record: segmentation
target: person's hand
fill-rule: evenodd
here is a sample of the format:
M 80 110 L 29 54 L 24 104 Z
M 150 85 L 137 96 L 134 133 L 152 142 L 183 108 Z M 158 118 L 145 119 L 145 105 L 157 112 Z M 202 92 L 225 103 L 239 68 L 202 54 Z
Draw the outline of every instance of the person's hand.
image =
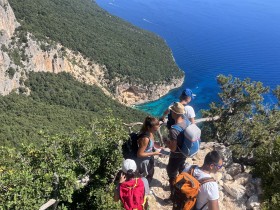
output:
M 161 153 L 160 154 L 161 149 L 156 149 L 154 153 L 154 155 L 160 155 Z
M 119 182 L 120 184 L 126 181 L 126 177 L 125 174 L 121 173 L 121 174 Z

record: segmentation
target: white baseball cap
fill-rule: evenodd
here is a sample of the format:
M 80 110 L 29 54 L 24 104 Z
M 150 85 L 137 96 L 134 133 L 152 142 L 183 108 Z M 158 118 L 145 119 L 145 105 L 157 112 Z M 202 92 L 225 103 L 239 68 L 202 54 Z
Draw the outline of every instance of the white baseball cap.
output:
M 127 173 L 128 170 L 133 170 L 131 171 L 135 172 L 137 168 L 135 161 L 131 159 L 127 159 L 123 161 L 122 166 L 122 171 L 125 173 Z

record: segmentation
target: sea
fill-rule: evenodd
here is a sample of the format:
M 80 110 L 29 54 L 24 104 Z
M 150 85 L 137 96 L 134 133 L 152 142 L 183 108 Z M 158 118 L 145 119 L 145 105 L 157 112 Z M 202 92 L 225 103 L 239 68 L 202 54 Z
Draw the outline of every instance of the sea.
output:
M 227 75 L 231 75 L 242 79 L 249 78 L 253 81 L 260 81 L 265 85 L 273 89 L 280 84 L 280 0 L 95 0 L 98 5 L 113 15 L 117 16 L 130 23 L 141 28 L 155 33 L 164 39 L 171 49 L 177 65 L 185 72 L 185 79 L 184 84 L 180 88 L 173 90 L 158 100 L 151 102 L 135 106 L 137 108 L 155 116 L 160 116 L 162 113 L 172 102 L 177 101 L 183 89 L 190 88 L 196 96 L 191 104 L 199 115 L 201 109 L 208 109 L 211 102 L 219 102 L 218 92 L 220 91 L 216 81 L 217 75 L 222 74 Z M 265 103 L 274 104 L 277 102 L 271 93 L 265 96 Z

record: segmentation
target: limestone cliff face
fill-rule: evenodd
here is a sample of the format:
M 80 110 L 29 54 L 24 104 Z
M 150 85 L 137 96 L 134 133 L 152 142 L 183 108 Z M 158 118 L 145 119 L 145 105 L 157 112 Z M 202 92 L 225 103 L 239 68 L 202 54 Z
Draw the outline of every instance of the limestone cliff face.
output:
M 15 29 L 20 25 L 16 19 L 12 9 L 7 0 L 0 0 L 0 95 L 6 95 L 13 91 L 18 91 L 22 86 L 28 95 L 29 91 L 24 85 L 24 80 L 26 80 L 30 71 L 39 72 L 53 72 L 51 73 L 68 72 L 79 81 L 92 85 L 96 85 L 102 89 L 104 93 L 126 105 L 138 104 L 157 99 L 166 94 L 172 89 L 181 86 L 183 82 L 183 78 L 179 79 L 174 79 L 170 82 L 164 82 L 156 84 L 143 85 L 135 84 L 129 84 L 121 81 L 117 78 L 110 81 L 105 78 L 107 71 L 106 66 L 97 63 L 85 57 L 79 53 L 70 50 L 57 43 L 54 43 L 50 40 L 47 42 L 38 41 L 31 33 L 24 34 L 24 41 L 18 38 L 23 36 L 22 31 Z
M 111 95 L 104 86 L 107 86 L 104 77 L 104 72 L 107 71 L 105 66 L 102 66 L 89 60 L 90 59 L 85 58 L 79 53 L 75 53 L 68 49 L 58 44 L 51 48 L 50 50 L 46 51 L 41 50 L 38 42 L 31 39 L 31 35 L 28 38 L 28 48 L 26 49 L 26 53 L 29 58 L 29 62 L 24 63 L 28 71 L 41 72 L 49 72 L 54 73 L 67 72 L 74 76 L 78 80 L 85 83 L 92 85 L 96 85 L 100 87 L 107 95 Z
M 104 78 L 104 72 L 106 72 L 106 67 L 98 64 L 84 57 L 79 53 L 75 53 L 68 49 L 58 44 L 49 44 L 36 40 L 33 35 L 29 33 L 27 34 L 25 43 L 20 43 L 18 36 L 20 32 L 16 32 L 15 29 L 20 26 L 16 19 L 12 9 L 7 0 L 0 0 L 0 95 L 8 95 L 13 90 L 18 91 L 19 88 L 24 86 L 23 82 L 27 77 L 29 71 L 40 72 L 50 72 L 55 73 L 64 72 L 68 72 L 74 76 L 78 80 L 85 83 L 98 86 L 108 95 L 112 95 L 106 88 L 106 81 Z M 22 60 L 18 61 L 17 57 L 18 57 Z M 45 46 L 44 50 L 41 46 Z
M 140 85 L 142 86 L 131 85 L 127 83 L 125 83 L 117 85 L 116 90 L 116 98 L 122 103 L 127 105 L 131 105 L 143 103 L 150 101 L 156 100 L 161 97 L 168 93 L 171 89 L 177 88 L 181 86 L 183 84 L 184 78 L 176 79 L 175 78 L 169 83 L 165 82 L 160 84 L 149 84 L 148 86 Z
M 15 16 L 12 9 L 9 4 L 7 0 L 0 0 L 0 32 L 5 33 L 7 37 L 7 38 L 11 38 L 15 30 L 15 28 L 19 26 L 19 25 L 16 20 Z

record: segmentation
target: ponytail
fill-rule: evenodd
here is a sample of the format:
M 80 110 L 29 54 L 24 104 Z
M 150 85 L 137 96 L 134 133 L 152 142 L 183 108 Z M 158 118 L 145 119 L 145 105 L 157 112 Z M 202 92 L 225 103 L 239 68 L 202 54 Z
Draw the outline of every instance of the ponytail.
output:
M 140 133 L 145 133 L 149 131 L 149 129 L 156 125 L 159 125 L 159 120 L 157 118 L 149 116 L 148 115 L 145 119 L 145 120 L 140 131 Z
M 126 181 L 128 181 L 134 178 L 135 176 L 135 172 L 134 174 L 133 169 L 132 171 L 131 169 L 127 171 L 126 176 Z

